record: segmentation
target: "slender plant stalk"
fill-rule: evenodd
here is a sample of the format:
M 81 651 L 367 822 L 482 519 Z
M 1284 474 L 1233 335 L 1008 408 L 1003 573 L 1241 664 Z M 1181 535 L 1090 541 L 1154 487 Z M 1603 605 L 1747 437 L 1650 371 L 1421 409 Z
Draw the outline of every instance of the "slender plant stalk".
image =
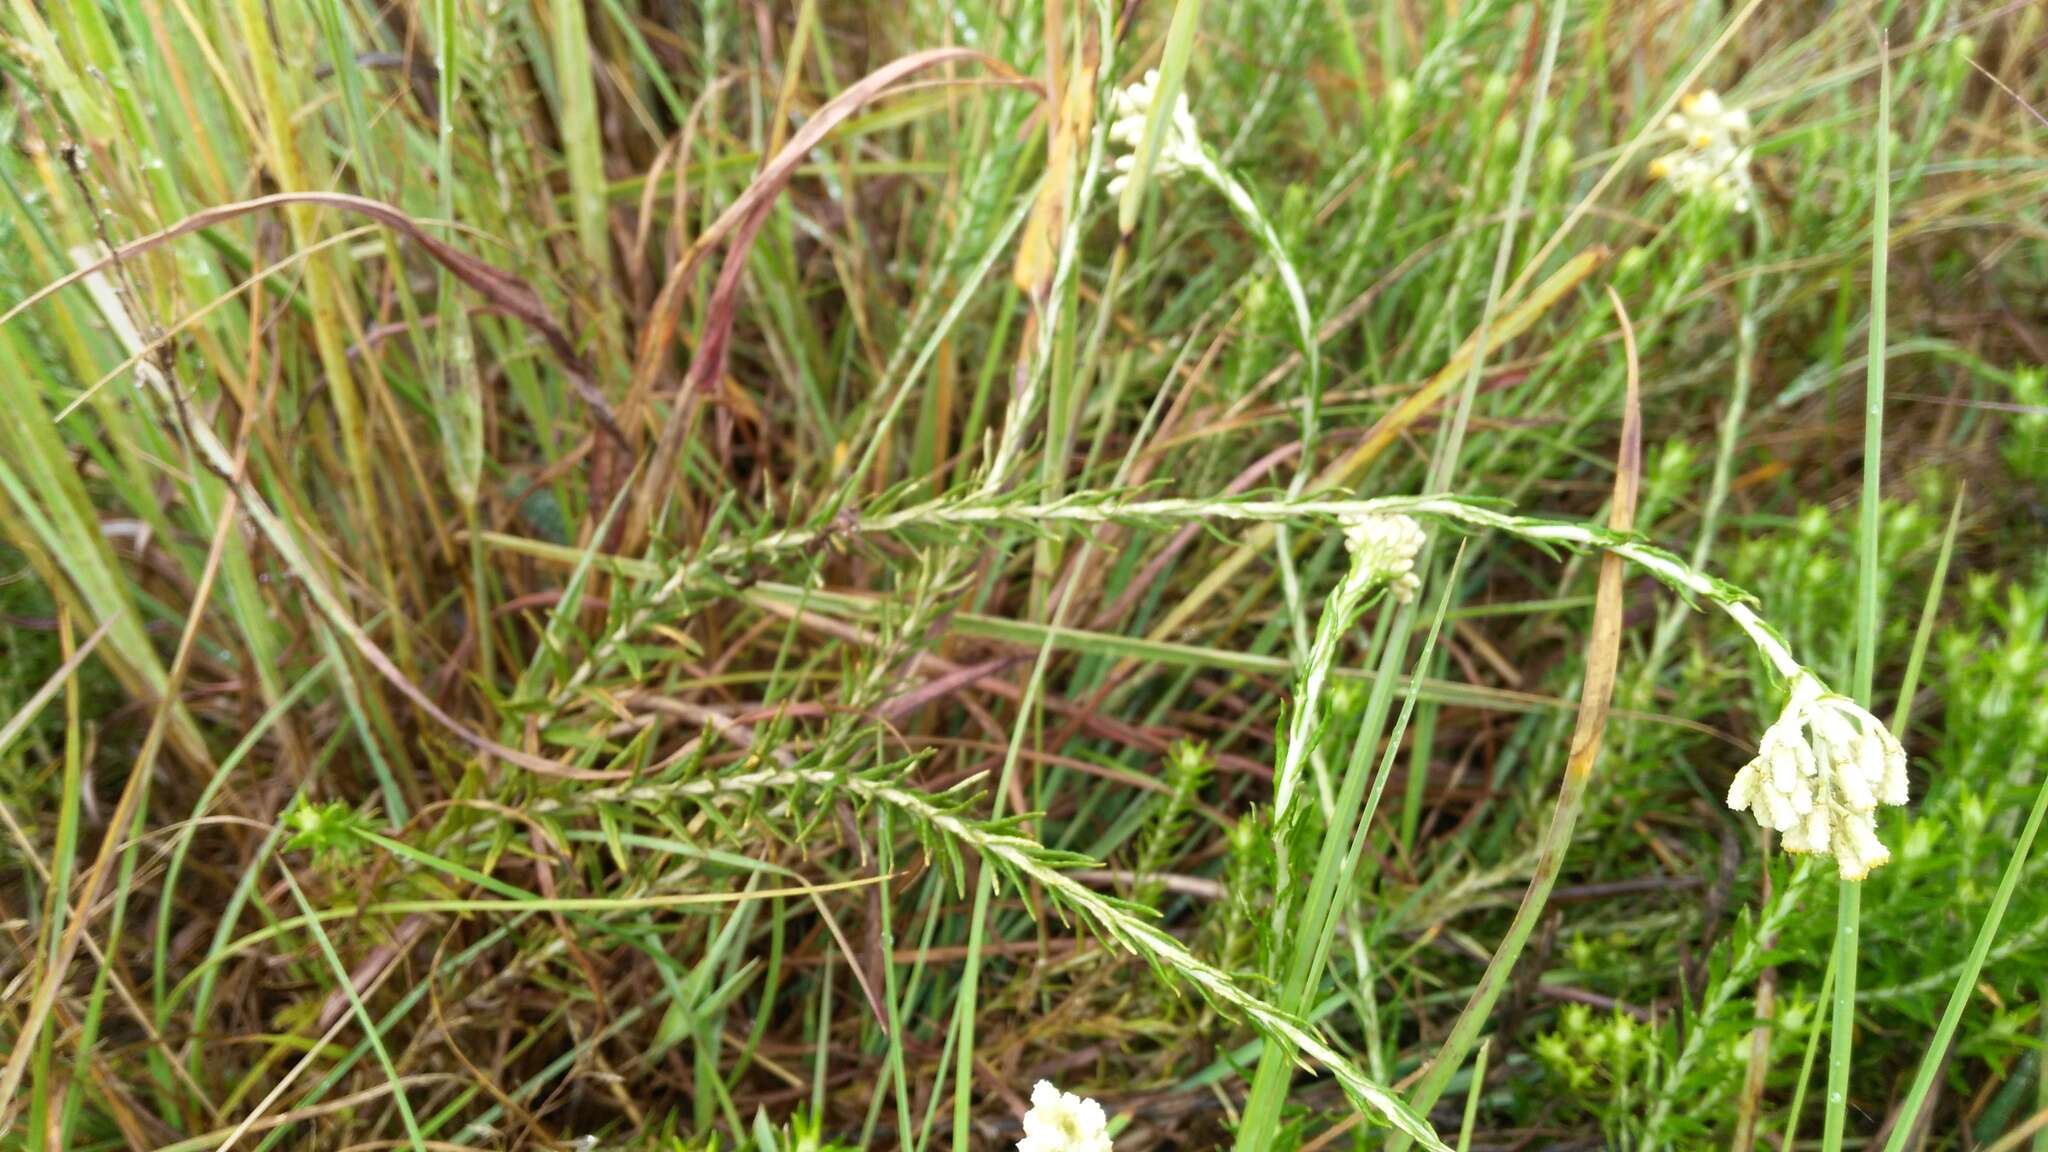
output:
M 1490 1044 L 1490 1038 L 1481 1040 L 1474 1055 L 1473 1066 L 1457 1144 L 1457 1152 L 1468 1152 L 1476 1124 L 1478 1106 L 1484 1090 Z
M 1899 682 L 1898 695 L 1889 727 L 1895 736 L 1904 741 L 1910 726 L 1913 699 L 1916 694 L 1926 655 L 1931 642 L 1958 534 L 1965 493 L 1958 490 L 1938 553 L 1905 671 Z
M 1124 499 L 1120 491 L 1077 492 L 1058 504 L 1047 505 L 972 497 L 942 500 L 818 529 L 790 529 L 747 542 L 715 545 L 669 570 L 649 599 L 663 603 L 689 592 L 724 587 L 722 572 L 848 534 L 900 533 L 912 537 L 934 530 L 951 531 L 974 527 L 1027 531 L 1073 530 L 1101 524 L 1156 525 L 1241 522 L 1265 529 L 1278 522 L 1341 522 L 1374 515 L 1404 514 L 1463 530 L 1497 532 L 1542 548 L 1607 553 L 1626 559 L 1668 587 L 1714 606 L 1744 634 L 1774 673 L 1788 678 L 1805 667 L 1757 610 L 1754 596 L 1631 534 L 1616 533 L 1597 524 L 1515 515 L 1491 504 L 1450 496 L 1408 496 L 1355 500 Z M 492 532 L 487 538 L 494 547 L 575 565 L 588 552 Z M 662 570 L 633 559 L 590 557 L 606 569 L 654 579 Z M 1157 641 L 1135 641 L 1151 651 L 1169 651 Z
M 0 726 L 0 753 L 5 751 L 19 732 L 28 726 L 61 687 L 65 698 L 65 744 L 53 857 L 47 880 L 49 888 L 38 955 L 46 967 L 58 961 L 77 842 L 83 792 L 82 739 L 76 670 L 112 623 L 104 624 L 83 649 L 76 648 L 70 611 L 59 608 L 59 638 L 64 664 L 4 726 Z M 53 1030 L 46 1030 L 36 1039 L 27 1132 L 50 1132 L 48 1116 L 53 1093 L 52 1061 L 56 1040 Z
M 1286 493 L 1291 499 L 1301 496 L 1313 476 L 1322 418 L 1323 386 L 1319 336 L 1305 286 L 1293 260 L 1278 232 L 1250 190 L 1204 144 L 1195 149 L 1194 172 L 1213 186 L 1266 252 L 1285 292 L 1295 339 L 1307 373 L 1302 386 L 1301 448 Z M 1284 524 L 1275 531 L 1276 560 L 1292 626 L 1297 656 L 1305 663 L 1310 662 L 1310 631 L 1302 605 L 1292 541 Z
M 1864 416 L 1863 472 L 1859 522 L 1855 653 L 1850 692 L 1859 705 L 1870 708 L 1879 628 L 1878 581 L 1882 443 L 1886 338 L 1886 286 L 1889 242 L 1890 122 L 1889 38 L 1880 63 L 1880 88 L 1876 132 L 1875 192 L 1872 227 L 1871 290 Z M 1824 1103 L 1823 1152 L 1840 1152 L 1844 1139 L 1852 1070 L 1862 882 L 1845 880 L 1840 886 L 1833 947 L 1838 957 L 1831 1021 L 1827 1091 Z
M 1710 556 L 1729 488 L 1753 381 L 1759 328 L 1758 297 L 1762 274 L 1746 276 L 1737 291 L 1739 309 L 1732 383 L 1716 442 L 1716 450 L 1708 491 L 1701 509 L 1699 526 L 1690 557 L 1693 567 L 1702 568 Z M 1685 618 L 1674 603 L 1664 609 L 1645 660 L 1639 682 L 1647 689 L 1657 680 L 1670 645 L 1676 640 Z M 1757 262 L 1762 263 L 1768 260 L 1770 236 L 1768 223 L 1760 212 L 1756 214 Z
M 1506 218 L 1501 226 L 1488 293 L 1476 331 L 1425 389 L 1407 402 L 1437 403 L 1429 388 L 1447 392 L 1455 380 L 1461 385 L 1453 412 L 1440 431 L 1424 487 L 1430 495 L 1450 491 L 1461 453 L 1470 411 L 1489 348 L 1496 312 L 1507 295 L 1504 287 L 1515 246 L 1519 217 L 1549 100 L 1549 87 L 1569 0 L 1557 0 L 1552 6 L 1542 59 L 1534 86 L 1527 126 L 1511 181 Z M 1295 951 L 1288 958 L 1283 1003 L 1293 1011 L 1305 1011 L 1311 1001 L 1337 920 L 1339 847 L 1347 842 L 1364 780 L 1347 778 L 1343 792 L 1348 802 L 1332 813 L 1309 904 L 1300 911 L 1313 930 L 1306 938 L 1292 937 Z M 1262 1052 L 1235 1146 L 1239 1152 L 1254 1152 L 1272 1143 L 1291 1074 L 1281 1050 Z M 1380 669 L 1356 741 L 1375 746 L 1382 736 L 1400 663 L 1405 658 L 1416 613 L 1412 603 L 1397 610 L 1380 656 Z M 1330 467 L 1335 473 L 1369 459 L 1375 439 L 1370 433 L 1364 442 Z M 1516 330 L 1546 293 L 1540 287 L 1529 302 L 1508 314 L 1503 329 Z M 1437 1059 L 1455 1065 L 1462 1062 L 1464 1050 L 1445 1047 Z M 1427 571 L 1434 540 L 1426 543 L 1416 567 Z M 1433 1097 L 1415 1108 L 1425 1117 L 1435 1101 Z M 1405 1147 L 1407 1141 L 1396 1139 L 1395 1149 Z M 1280 866 L 1288 867 L 1288 856 L 1283 853 Z M 1381 791 L 1373 788 L 1375 808 Z M 1569 270 L 1561 269 L 1553 284 Z

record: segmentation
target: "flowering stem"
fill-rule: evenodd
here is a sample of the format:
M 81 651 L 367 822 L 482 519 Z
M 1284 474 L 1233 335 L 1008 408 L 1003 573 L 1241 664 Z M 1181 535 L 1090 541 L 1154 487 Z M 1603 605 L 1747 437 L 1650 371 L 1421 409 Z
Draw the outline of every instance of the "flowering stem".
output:
M 1306 366 L 1301 447 L 1287 495 L 1298 498 L 1315 472 L 1315 453 L 1320 430 L 1323 393 L 1318 336 L 1306 291 L 1297 269 L 1280 236 L 1248 187 L 1231 174 L 1206 146 L 1198 143 L 1188 150 L 1187 167 L 1210 183 L 1264 248 L 1287 295 L 1294 333 Z M 1310 647 L 1289 534 L 1284 525 L 1275 532 L 1276 558 L 1293 627 L 1297 657 L 1307 660 Z
M 1828 1073 L 1824 1112 L 1823 1152 L 1840 1152 L 1844 1134 L 1855 1015 L 1854 1008 L 1860 928 L 1861 881 L 1842 881 L 1838 891 L 1837 922 L 1833 945 L 1836 956 L 1837 978 L 1831 1012 Z
M 1470 530 L 1494 531 L 1539 546 L 1611 553 L 1630 561 L 1678 592 L 1710 602 L 1742 631 L 1777 675 L 1789 679 L 1803 668 L 1775 630 L 1755 611 L 1748 593 L 1637 537 L 1588 523 L 1524 516 L 1455 496 L 1402 496 L 1367 499 L 1226 500 L 1169 498 L 1129 501 L 1116 492 L 1090 490 L 1050 503 L 1026 503 L 980 495 L 944 499 L 813 528 L 786 529 L 748 542 L 712 546 L 671 570 L 640 607 L 555 693 L 560 700 L 588 681 L 606 652 L 623 643 L 665 603 L 689 590 L 718 585 L 721 572 L 850 537 L 950 529 L 993 528 L 1032 532 L 1107 524 L 1172 525 L 1218 521 L 1268 525 L 1306 521 L 1339 522 L 1368 516 L 1402 514 Z M 530 554 L 564 555 L 563 550 L 491 532 L 489 543 Z
M 1745 278 L 1737 293 L 1738 306 L 1737 335 L 1732 383 L 1727 408 L 1719 427 L 1716 450 L 1708 491 L 1701 508 L 1698 531 L 1689 559 L 1693 567 L 1702 568 L 1709 557 L 1731 481 L 1732 470 L 1751 389 L 1758 338 L 1758 298 L 1762 276 L 1753 273 Z M 1676 640 L 1685 617 L 1668 604 L 1658 623 L 1638 681 L 1647 692 L 1659 676 L 1670 645 Z M 1756 242 L 1753 259 L 1761 264 L 1769 259 L 1770 233 L 1766 216 L 1760 211 L 1753 214 Z
M 1274 832 L 1278 857 L 1282 862 L 1277 882 L 1283 890 L 1287 885 L 1290 871 L 1284 864 L 1292 856 L 1287 847 L 1296 815 L 1294 801 L 1309 757 L 1323 735 L 1327 714 L 1324 700 L 1331 670 L 1337 661 L 1339 647 L 1357 621 L 1374 586 L 1374 568 L 1366 554 L 1353 553 L 1349 568 L 1327 600 L 1301 672 L 1295 700 L 1289 713 L 1283 757 L 1275 773 Z
M 1285 244 L 1249 189 L 1224 168 L 1204 145 L 1190 157 L 1192 170 L 1212 184 L 1265 250 L 1288 297 L 1290 313 L 1307 372 L 1302 423 L 1303 444 L 1295 477 L 1288 490 L 1290 496 L 1299 496 L 1314 472 L 1314 452 L 1320 428 L 1322 394 L 1319 344 L 1306 290 Z
M 722 777 L 694 779 L 683 783 L 590 791 L 585 798 L 661 803 L 684 797 L 703 799 L 725 794 L 747 796 L 780 789 L 805 788 L 846 795 L 899 812 L 950 842 L 970 847 L 989 867 L 980 882 L 989 885 L 989 870 L 1040 885 L 1057 905 L 1083 916 L 1104 940 L 1148 961 L 1158 972 L 1191 985 L 1204 999 L 1252 1024 L 1272 1044 L 1286 1045 L 1325 1068 L 1356 1103 L 1433 1152 L 1450 1152 L 1428 1122 L 1354 1065 L 1308 1025 L 1239 986 L 1228 974 L 1194 955 L 1178 939 L 1155 925 L 1130 905 L 1079 883 L 1061 868 L 1075 858 L 1052 852 L 1031 838 L 981 824 L 920 791 L 874 777 L 819 768 L 777 767 Z

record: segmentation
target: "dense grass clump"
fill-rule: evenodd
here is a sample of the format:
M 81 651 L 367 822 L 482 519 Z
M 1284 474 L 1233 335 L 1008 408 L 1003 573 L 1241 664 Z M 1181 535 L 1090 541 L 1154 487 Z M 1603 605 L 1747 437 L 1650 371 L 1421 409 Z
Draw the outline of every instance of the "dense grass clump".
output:
M 1140 1148 L 2048 1149 L 2047 888 L 2035 841 L 2048 799 L 2048 8 L 2035 4 L 1054 3 L 80 0 L 0 13 L 0 1051 L 0 1149 L 994 1149 L 1045 1149 L 1057 1116 Z

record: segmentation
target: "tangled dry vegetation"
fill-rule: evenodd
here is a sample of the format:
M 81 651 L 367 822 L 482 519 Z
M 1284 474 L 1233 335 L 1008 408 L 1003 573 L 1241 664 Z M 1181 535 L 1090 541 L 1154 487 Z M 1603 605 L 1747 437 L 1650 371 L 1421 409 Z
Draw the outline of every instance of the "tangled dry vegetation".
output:
M 0 1149 L 1011 1148 L 1039 1080 L 1099 1099 L 1100 1115 L 1046 1087 L 1030 1147 L 1050 1147 L 1053 1110 L 1142 1148 L 2048 1148 L 2041 965 L 2048 895 L 2032 851 L 2048 780 L 2048 504 L 2048 7 L 2021 3 L 1161 3 L 574 0 L 81 0 L 0 14 L 0 718 Z

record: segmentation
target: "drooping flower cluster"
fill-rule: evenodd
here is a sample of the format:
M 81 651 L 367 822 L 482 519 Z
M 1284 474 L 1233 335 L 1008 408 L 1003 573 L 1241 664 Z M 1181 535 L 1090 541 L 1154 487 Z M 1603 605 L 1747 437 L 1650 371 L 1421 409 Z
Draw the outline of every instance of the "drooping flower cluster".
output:
M 1420 579 L 1413 568 L 1427 538 L 1415 519 L 1403 513 L 1364 515 L 1347 521 L 1344 526 L 1347 542 L 1356 563 L 1363 567 L 1372 583 L 1384 585 L 1396 600 L 1405 603 L 1413 599 L 1420 587 Z
M 1063 1093 L 1048 1081 L 1039 1081 L 1034 1087 L 1031 1097 L 1032 1106 L 1023 1117 L 1024 1138 L 1016 1144 L 1017 1152 L 1114 1152 L 1107 1130 L 1107 1117 L 1099 1102 L 1071 1093 Z
M 1749 211 L 1754 187 L 1749 169 L 1751 153 L 1747 141 L 1752 125 L 1744 109 L 1726 106 L 1714 90 L 1701 90 L 1682 99 L 1679 111 L 1667 118 L 1666 128 L 1683 139 L 1681 147 L 1654 160 L 1648 169 L 1653 178 L 1666 180 L 1679 194 L 1690 197 L 1708 196 L 1740 213 Z
M 1108 185 L 1109 196 L 1119 196 L 1135 170 L 1137 154 L 1144 144 L 1146 120 L 1154 103 L 1159 83 L 1159 71 L 1151 69 L 1139 80 L 1113 94 L 1107 134 L 1119 152 L 1112 162 L 1115 173 Z M 1188 169 L 1202 166 L 1207 163 L 1185 92 L 1178 93 L 1166 124 L 1160 150 L 1152 166 L 1152 176 L 1164 180 Z
M 1777 721 L 1764 733 L 1757 756 L 1736 775 L 1727 800 L 1733 811 L 1750 811 L 1761 825 L 1781 832 L 1785 850 L 1834 856 L 1843 879 L 1859 880 L 1889 860 L 1890 852 L 1876 837 L 1875 813 L 1879 805 L 1901 805 L 1907 801 L 1906 757 L 1900 744 L 1879 720 L 1847 698 L 1830 692 L 1817 678 L 1802 669 L 1792 680 L 1790 699 Z

